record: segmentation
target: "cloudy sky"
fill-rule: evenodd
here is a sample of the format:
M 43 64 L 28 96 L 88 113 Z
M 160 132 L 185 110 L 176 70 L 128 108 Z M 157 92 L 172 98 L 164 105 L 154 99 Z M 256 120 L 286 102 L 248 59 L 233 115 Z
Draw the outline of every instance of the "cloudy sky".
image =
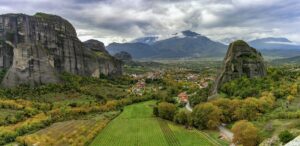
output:
M 107 44 L 111 42 L 126 42 L 138 37 L 155 35 L 166 36 L 185 30 L 191 30 L 207 36 L 214 40 L 221 41 L 236 39 L 243 39 L 248 40 L 265 37 L 285 37 L 300 44 L 300 0 L 0 0 L 0 13 L 25 13 L 31 15 L 37 12 L 45 12 L 59 15 L 67 19 L 74 25 L 81 40 L 86 40 L 91 38 L 95 38 L 104 42 Z

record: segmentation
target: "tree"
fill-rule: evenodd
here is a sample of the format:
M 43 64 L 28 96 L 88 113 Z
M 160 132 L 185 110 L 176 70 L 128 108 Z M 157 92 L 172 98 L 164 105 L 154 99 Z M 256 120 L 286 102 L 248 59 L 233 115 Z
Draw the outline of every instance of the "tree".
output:
M 292 102 L 295 98 L 293 95 L 288 95 L 287 98 L 288 104 L 291 104 Z
M 158 113 L 159 117 L 164 118 L 162 119 L 173 120 L 173 118 L 175 114 L 176 110 L 176 106 L 174 104 L 165 102 L 162 102 L 158 104 Z
M 191 112 L 189 112 L 185 110 L 181 110 L 175 114 L 174 118 L 174 122 L 175 122 L 179 124 L 187 125 L 188 123 L 188 117 L 190 113 Z
M 293 96 L 297 95 L 298 91 L 298 87 L 297 83 L 295 83 L 291 86 L 290 90 L 290 94 L 295 95 Z
M 200 129 L 204 129 L 206 128 L 213 129 L 220 125 L 222 117 L 222 113 L 220 109 L 216 106 L 211 103 L 201 103 L 203 104 L 198 104 L 194 109 L 192 113 L 193 123 L 194 126 Z
M 248 120 L 242 120 L 235 123 L 232 128 L 232 131 L 234 134 L 233 142 L 237 144 L 242 144 L 244 146 L 256 146 L 258 142 L 258 130 L 252 123 L 247 121 Z
M 264 110 L 268 110 L 273 108 L 275 105 L 275 97 L 272 92 L 263 92 L 261 95 L 260 99 L 259 99 L 261 102 L 263 106 Z
M 207 89 L 201 89 L 203 90 L 198 91 L 196 95 L 190 96 L 189 99 L 191 106 L 193 106 L 203 102 L 206 102 L 207 101 L 207 97 L 209 96 L 205 95 L 207 93 L 205 93 Z
M 282 131 L 279 135 L 280 141 L 285 144 L 289 142 L 290 141 L 296 137 L 291 133 L 289 131 L 285 130 L 286 131 Z
M 264 109 L 261 102 L 258 99 L 251 97 L 242 101 L 242 105 L 238 108 L 236 109 L 234 113 L 236 118 L 240 120 L 254 120 L 259 116 L 260 116 Z
M 234 112 L 240 105 L 241 107 L 241 100 L 236 99 L 232 100 L 225 98 L 221 98 L 217 99 L 213 101 L 212 102 L 212 103 L 220 108 L 222 112 L 223 117 L 222 122 L 226 123 L 230 123 L 230 122 L 234 121 L 235 117 L 234 116 Z

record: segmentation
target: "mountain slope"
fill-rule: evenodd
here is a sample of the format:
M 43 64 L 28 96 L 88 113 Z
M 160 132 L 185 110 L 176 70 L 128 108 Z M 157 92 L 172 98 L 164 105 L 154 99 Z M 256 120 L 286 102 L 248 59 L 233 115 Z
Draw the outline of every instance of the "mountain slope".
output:
M 226 45 L 216 42 L 213 41 L 206 37 L 191 31 L 184 31 L 180 34 L 176 34 L 176 36 L 168 39 L 159 41 L 153 44 L 154 48 L 155 48 L 161 53 L 156 56 L 157 57 L 166 57 L 171 58 L 176 57 L 174 58 L 181 57 L 220 57 L 224 55 L 226 50 Z
M 286 64 L 284 63 L 290 64 L 295 63 L 299 64 L 300 62 L 300 56 L 296 56 L 294 57 L 289 58 L 277 59 L 273 60 L 272 63 L 281 64 Z
M 268 49 L 299 49 L 300 51 L 300 45 L 298 45 L 295 43 L 285 38 L 277 38 L 270 37 L 266 38 L 263 38 L 250 41 L 249 44 L 254 47 L 261 50 Z
M 110 54 L 114 55 L 115 54 L 123 51 L 126 52 L 127 52 L 132 55 L 133 58 L 147 58 L 153 56 L 157 54 L 156 50 L 150 45 L 142 43 L 113 43 L 111 44 L 110 44 L 106 47 Z
M 173 35 L 169 38 L 160 40 L 159 38 L 155 37 L 146 37 L 134 40 L 130 43 L 122 43 L 124 44 L 117 43 L 113 43 L 107 46 L 108 51 L 112 54 L 123 51 L 129 52 L 135 58 L 171 58 L 194 57 L 221 57 L 225 55 L 226 48 L 227 46 L 221 43 L 213 41 L 206 37 L 194 32 L 187 30 L 189 31 L 184 31 Z

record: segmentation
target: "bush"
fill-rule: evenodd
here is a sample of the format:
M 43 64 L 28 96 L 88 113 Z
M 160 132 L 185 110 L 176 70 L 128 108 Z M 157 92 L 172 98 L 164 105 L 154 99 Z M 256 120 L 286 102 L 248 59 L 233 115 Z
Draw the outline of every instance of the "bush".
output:
M 252 123 L 247 121 L 248 120 L 242 120 L 235 123 L 232 128 L 232 131 L 234 134 L 233 142 L 237 144 L 242 144 L 244 146 L 256 146 L 258 142 L 259 137 L 258 134 L 258 130 Z
M 285 144 L 294 139 L 295 137 L 293 134 L 286 130 L 284 131 L 282 131 L 279 135 L 280 141 Z
M 205 128 L 212 129 L 217 128 L 221 123 L 222 115 L 222 111 L 216 106 L 211 103 L 205 103 L 201 104 L 198 104 L 194 109 L 192 113 L 193 123 L 194 126 L 200 129 L 207 129 Z
M 163 102 L 162 102 L 158 104 L 158 113 L 159 117 L 164 118 L 162 119 L 173 120 L 176 110 L 177 110 L 175 105 L 171 103 Z
M 194 106 L 200 103 L 205 102 L 207 101 L 207 97 L 209 96 L 195 95 L 194 96 L 190 96 L 189 99 L 191 106 Z
M 241 106 L 234 111 L 235 117 L 240 120 L 254 120 L 258 118 L 264 111 L 262 104 L 262 102 L 258 99 L 254 98 L 250 97 L 252 98 L 248 98 L 244 100 L 243 99 Z
M 175 122 L 179 124 L 186 125 L 188 125 L 189 120 L 190 112 L 189 112 L 185 110 L 181 110 L 175 114 L 174 118 L 174 122 Z
M 153 108 L 153 115 L 158 116 L 159 116 L 158 108 L 159 107 L 155 106 Z

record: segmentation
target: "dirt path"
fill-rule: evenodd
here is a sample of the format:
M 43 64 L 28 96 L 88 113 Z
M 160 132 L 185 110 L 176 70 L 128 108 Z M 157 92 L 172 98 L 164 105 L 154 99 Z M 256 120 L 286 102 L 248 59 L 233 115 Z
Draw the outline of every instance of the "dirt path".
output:
M 191 108 L 190 103 L 189 100 L 185 106 L 186 109 L 191 112 L 193 111 L 192 106 Z
M 232 141 L 233 139 L 233 133 L 228 129 L 222 125 L 221 124 L 218 128 L 221 134 L 227 138 L 228 140 Z

